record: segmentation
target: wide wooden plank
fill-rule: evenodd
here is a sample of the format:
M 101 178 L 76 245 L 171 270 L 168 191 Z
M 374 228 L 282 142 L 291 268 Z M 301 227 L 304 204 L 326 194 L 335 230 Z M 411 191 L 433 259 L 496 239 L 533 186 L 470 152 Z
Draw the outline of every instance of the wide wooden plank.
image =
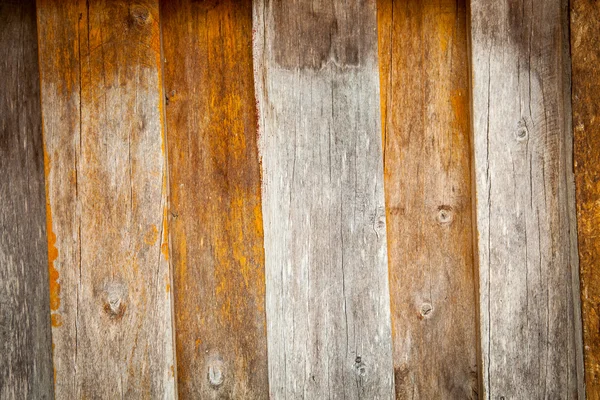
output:
M 10 2 L 0 1 L 0 75 L 3 81 L 0 93 L 0 368 L 0 398 L 5 400 L 18 399 L 53 399 L 50 318 L 48 285 L 44 178 L 40 103 L 39 98 L 39 75 L 37 65 L 37 45 L 35 1 Z
M 482 379 L 485 398 L 583 398 L 583 370 L 572 152 L 568 24 L 566 0 L 525 0 L 502 2 L 475 0 L 471 4 L 472 79 L 478 246 Z
M 37 4 L 43 122 L 47 180 L 49 255 L 56 397 L 65 399 L 86 398 L 173 398 L 175 390 L 170 281 L 166 247 L 166 175 L 162 121 L 162 93 L 158 1 L 150 0 L 136 2 L 88 0 L 84 1 L 39 0 Z
M 272 398 L 388 399 L 394 397 L 382 160 L 377 51 L 376 2 L 314 2 L 302 0 L 294 2 L 255 1 L 254 9 L 255 78 L 259 111 L 259 146 L 262 162 L 263 184 L 262 188 L 265 243 L 268 351 L 270 392 Z
M 465 0 L 378 0 L 379 49 L 385 181 L 391 297 L 394 366 L 396 399 L 460 399 L 477 398 L 477 332 L 472 230 L 470 125 L 466 11 Z
M 265 308 L 265 285 L 260 173 L 257 145 L 256 106 L 254 92 L 252 60 L 252 4 L 250 0 L 200 1 L 162 1 L 161 17 L 165 63 L 165 88 L 168 98 L 166 111 L 168 132 L 169 180 L 171 205 L 170 220 L 176 327 L 178 389 L 180 398 L 268 399 L 268 383 Z
M 600 127 L 597 123 L 600 119 L 600 48 L 597 43 L 600 38 L 600 3 L 589 0 L 571 0 L 571 18 L 572 106 L 574 134 L 574 147 L 579 250 L 581 282 L 581 293 L 583 324 L 583 332 L 585 363 L 585 379 L 587 398 L 593 400 L 600 400 L 600 217 Z

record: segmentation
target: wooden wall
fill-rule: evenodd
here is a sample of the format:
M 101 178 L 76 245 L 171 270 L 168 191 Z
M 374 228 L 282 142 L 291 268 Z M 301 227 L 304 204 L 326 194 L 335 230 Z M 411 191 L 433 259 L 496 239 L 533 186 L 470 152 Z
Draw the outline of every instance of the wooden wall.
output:
M 4 398 L 362 399 L 600 399 L 599 237 L 598 137 L 600 6 L 593 0 L 370 0 L 361 2 L 238 0 L 58 0 L 0 1 L 0 213 L 0 398 Z

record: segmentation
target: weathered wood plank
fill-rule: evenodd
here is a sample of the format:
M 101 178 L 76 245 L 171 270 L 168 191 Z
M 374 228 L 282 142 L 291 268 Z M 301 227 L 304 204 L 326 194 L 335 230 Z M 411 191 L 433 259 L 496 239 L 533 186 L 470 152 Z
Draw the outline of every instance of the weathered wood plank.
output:
M 401 0 L 378 0 L 379 51 L 384 157 L 384 169 L 387 215 L 395 383 L 396 399 L 460 399 L 477 398 L 477 332 L 472 228 L 469 89 L 466 21 L 467 15 L 465 1 Z
M 170 225 L 174 285 L 179 398 L 217 398 L 268 399 L 268 380 L 265 312 L 265 284 L 260 169 L 258 161 L 256 111 L 252 62 L 252 4 L 250 0 L 237 1 L 203 2 L 182 0 L 162 2 L 161 17 L 165 63 L 165 87 L 168 98 L 167 111 L 170 198 L 171 202 Z
M 478 243 L 482 378 L 485 398 L 583 398 L 583 374 L 578 266 L 572 159 L 572 138 L 570 108 L 570 72 L 568 54 L 568 26 L 566 1 L 516 0 L 501 2 L 474 0 L 471 4 L 472 79 Z
M 393 376 L 382 163 L 376 12 L 376 2 L 314 2 L 303 0 L 296 2 L 255 1 L 254 9 L 255 78 L 259 111 L 259 147 L 262 160 L 267 299 L 267 324 L 270 392 L 273 399 L 294 398 L 387 399 L 393 397 Z
M 5 400 L 16 399 L 53 399 L 50 316 L 48 284 L 44 179 L 39 81 L 37 62 L 37 43 L 35 1 L 8 2 L 0 1 L 0 75 L 3 81 L 0 93 L 0 368 L 0 398 Z
M 579 250 L 581 282 L 581 299 L 582 303 L 586 393 L 589 400 L 600 400 L 600 239 L 600 128 L 597 123 L 600 119 L 600 49 L 598 42 L 600 35 L 600 3 L 589 0 L 571 0 L 571 22 L 572 94 L 573 111 L 575 172 L 576 184 Z
M 37 4 L 43 122 L 47 181 L 51 300 L 54 350 L 55 390 L 56 398 L 173 398 L 175 390 L 169 267 L 166 254 L 160 251 L 166 242 L 166 175 L 162 121 L 162 93 L 158 4 L 156 0 L 139 1 L 134 4 L 123 1 L 79 1 L 39 0 Z

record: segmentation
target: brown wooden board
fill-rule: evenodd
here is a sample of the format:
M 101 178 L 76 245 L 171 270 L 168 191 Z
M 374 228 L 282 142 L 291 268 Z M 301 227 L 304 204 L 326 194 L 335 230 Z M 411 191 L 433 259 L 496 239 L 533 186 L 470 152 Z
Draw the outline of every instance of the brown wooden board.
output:
M 4 400 L 37 399 L 53 399 L 50 317 L 48 284 L 44 176 L 37 48 L 35 1 L 10 2 L 0 1 L 0 77 L 2 81 L 0 93 L 0 398 Z
M 50 307 L 52 316 L 56 397 L 63 399 L 96 398 L 172 398 L 175 394 L 170 278 L 167 256 L 162 250 L 166 242 L 166 171 L 164 147 L 158 1 L 152 0 L 135 2 L 90 0 L 83 1 L 39 0 L 37 4 L 43 122 L 48 204 L 47 210 L 50 275 Z
M 378 0 L 379 55 L 386 201 L 396 399 L 462 399 L 477 398 L 477 337 L 475 289 L 476 276 L 473 260 L 470 147 L 470 127 L 467 37 L 467 13 L 465 1 L 399 0 Z
M 570 74 L 567 1 L 563 0 L 515 0 L 504 2 L 473 0 L 471 4 L 471 47 L 474 154 L 475 171 L 481 336 L 481 350 L 483 397 L 492 399 L 583 398 L 583 370 L 572 148 Z
M 169 178 L 171 209 L 169 213 L 174 285 L 179 396 L 186 399 L 213 398 L 266 399 L 269 393 L 268 388 L 265 314 L 265 286 L 260 174 L 257 145 L 256 109 L 252 65 L 252 4 L 250 0 L 202 1 L 162 1 L 161 16 L 165 65 L 165 87 L 168 100 L 166 109 L 168 133 Z
M 574 135 L 574 165 L 576 181 L 577 207 L 583 329 L 586 392 L 588 400 L 600 400 L 600 394 L 600 125 L 600 2 L 588 0 L 571 0 L 571 7 L 572 102 Z
M 254 61 L 260 132 L 259 141 L 263 178 L 262 193 L 265 236 L 266 300 L 270 392 L 272 398 L 390 399 L 394 396 L 385 214 L 377 42 L 376 1 L 348 2 L 343 1 L 313 2 L 308 0 L 276 2 L 254 1 Z

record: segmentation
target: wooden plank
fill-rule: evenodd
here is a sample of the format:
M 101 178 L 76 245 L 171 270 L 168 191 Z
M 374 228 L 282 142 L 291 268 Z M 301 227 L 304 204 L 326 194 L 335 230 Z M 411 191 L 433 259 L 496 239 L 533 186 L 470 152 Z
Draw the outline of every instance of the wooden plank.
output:
M 387 215 L 395 383 L 396 399 L 459 399 L 477 398 L 477 332 L 472 230 L 469 88 L 466 20 L 467 16 L 465 1 L 445 0 L 378 0 L 379 49 L 385 184 Z
M 262 161 L 266 272 L 268 353 L 271 398 L 303 398 L 388 399 L 394 397 L 382 160 L 377 51 L 376 2 L 314 2 L 303 0 L 295 2 L 255 1 L 254 10 L 255 79 L 259 109 L 259 148 Z
M 162 2 L 161 17 L 165 63 L 165 87 L 168 98 L 167 114 L 171 211 L 170 218 L 176 326 L 178 388 L 180 398 L 215 398 L 268 399 L 268 383 L 265 308 L 265 285 L 260 173 L 257 144 L 256 106 L 254 92 L 252 60 L 252 4 L 250 0 L 237 1 L 203 2 L 182 0 Z
M 578 266 L 572 159 L 572 146 L 568 25 L 566 0 L 537 0 L 498 2 L 476 0 L 471 3 L 472 82 L 478 244 L 482 379 L 485 398 L 584 398 Z
M 166 173 L 164 152 L 158 2 L 153 0 L 135 2 L 94 0 L 71 2 L 56 0 L 39 0 L 37 4 L 43 122 L 47 181 L 51 298 L 56 398 L 173 398 L 175 393 L 170 282 L 167 254 L 160 251 L 166 244 Z
M 0 399 L 53 399 L 50 319 L 48 285 L 44 177 L 42 144 L 41 113 L 39 99 L 39 75 L 37 65 L 37 42 L 35 8 L 35 1 L 8 2 L 0 1 L 0 75 L 3 81 L 0 95 L 0 186 Z
M 581 283 L 581 294 L 583 321 L 583 332 L 585 363 L 585 378 L 587 398 L 593 400 L 600 400 L 600 227 L 600 128 L 597 122 L 600 117 L 600 48 L 597 41 L 600 36 L 600 4 L 589 0 L 571 0 L 571 15 L 572 96 L 573 110 L 575 174 L 576 182 L 578 230 Z

